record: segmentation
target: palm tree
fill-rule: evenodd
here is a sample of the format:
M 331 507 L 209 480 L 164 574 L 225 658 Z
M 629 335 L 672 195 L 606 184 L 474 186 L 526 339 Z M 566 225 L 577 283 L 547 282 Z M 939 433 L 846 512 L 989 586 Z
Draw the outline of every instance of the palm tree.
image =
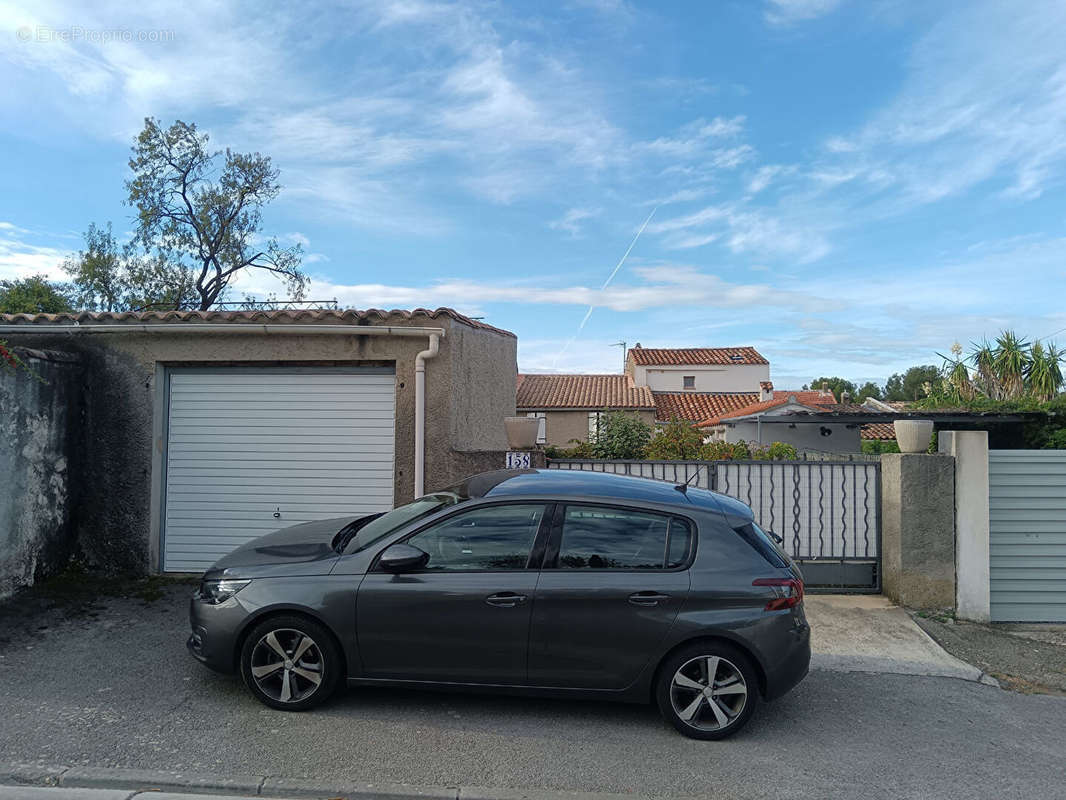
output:
M 1019 339 L 1013 331 L 1004 330 L 996 340 L 993 365 L 995 377 L 1001 389 L 1003 399 L 1019 399 L 1024 395 L 1027 364 L 1029 360 L 1029 344 Z
M 995 354 L 992 346 L 986 338 L 979 343 L 972 343 L 969 361 L 975 366 L 975 382 L 979 390 L 991 399 L 1001 399 L 998 382 L 995 370 Z
M 1060 366 L 1062 359 L 1062 354 L 1052 343 L 1046 347 L 1037 339 L 1030 348 L 1028 362 L 1026 366 L 1025 377 L 1026 391 L 1029 396 L 1041 402 L 1047 402 L 1057 394 L 1062 384 L 1062 374 Z

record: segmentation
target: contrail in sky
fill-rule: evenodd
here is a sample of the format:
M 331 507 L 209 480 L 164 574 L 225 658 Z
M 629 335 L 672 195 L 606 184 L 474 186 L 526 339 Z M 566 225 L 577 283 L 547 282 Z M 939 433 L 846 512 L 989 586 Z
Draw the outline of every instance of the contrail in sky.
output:
M 604 291 L 610 284 L 624 263 L 637 241 L 656 212 L 659 206 L 657 204 L 642 224 L 620 260 L 602 285 L 600 292 Z M 575 334 L 569 339 L 553 361 L 553 369 L 560 359 L 568 350 L 571 345 L 580 335 L 594 310 L 596 304 L 590 304 Z

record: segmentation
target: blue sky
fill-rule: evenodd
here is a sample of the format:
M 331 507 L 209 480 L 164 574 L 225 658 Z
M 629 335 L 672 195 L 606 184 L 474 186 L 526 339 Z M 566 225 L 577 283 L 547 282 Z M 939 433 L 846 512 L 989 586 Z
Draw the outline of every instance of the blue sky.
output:
M 875 380 L 1007 326 L 1036 337 L 1066 328 L 1066 50 L 1066 4 L 1033 0 L 1023 3 L 798 0 L 482 2 L 372 1 L 344 5 L 179 3 L 0 2 L 0 168 L 0 278 L 57 270 L 90 222 L 114 221 L 116 232 L 129 232 L 131 211 L 122 204 L 129 146 L 147 115 L 198 122 L 217 146 L 272 155 L 286 189 L 265 214 L 266 231 L 304 244 L 313 299 L 334 298 L 354 307 L 451 306 L 518 333 L 521 370 L 601 372 L 620 368 L 620 340 L 652 346 L 756 345 L 771 361 L 775 384 L 792 388 L 822 373 Z M 267 292 L 273 287 L 251 275 L 235 287 L 240 292 Z M 603 286 L 649 214 L 651 219 L 609 286 Z

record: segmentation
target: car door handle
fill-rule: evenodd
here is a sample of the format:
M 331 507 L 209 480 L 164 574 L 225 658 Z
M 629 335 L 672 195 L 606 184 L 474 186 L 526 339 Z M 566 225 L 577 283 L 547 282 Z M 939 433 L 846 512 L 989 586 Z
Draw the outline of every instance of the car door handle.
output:
M 663 594 L 652 591 L 641 591 L 630 595 L 628 599 L 629 603 L 642 606 L 656 606 L 660 601 L 664 601 L 669 599 L 668 595 Z
M 503 592 L 491 595 L 486 598 L 486 603 L 497 607 L 510 608 L 522 603 L 526 602 L 526 596 L 510 592 Z

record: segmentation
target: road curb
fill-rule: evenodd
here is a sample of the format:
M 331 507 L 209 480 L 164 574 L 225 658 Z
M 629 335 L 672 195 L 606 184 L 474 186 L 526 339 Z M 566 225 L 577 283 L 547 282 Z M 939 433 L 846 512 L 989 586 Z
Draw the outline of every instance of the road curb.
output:
M 149 793 L 172 792 L 253 797 L 322 800 L 617 800 L 633 797 L 629 794 L 484 787 L 451 787 L 355 782 L 334 784 L 305 779 L 250 775 L 226 777 L 196 773 L 192 771 L 176 771 L 18 763 L 0 764 L 0 787 L 13 785 L 78 789 L 107 789 Z

